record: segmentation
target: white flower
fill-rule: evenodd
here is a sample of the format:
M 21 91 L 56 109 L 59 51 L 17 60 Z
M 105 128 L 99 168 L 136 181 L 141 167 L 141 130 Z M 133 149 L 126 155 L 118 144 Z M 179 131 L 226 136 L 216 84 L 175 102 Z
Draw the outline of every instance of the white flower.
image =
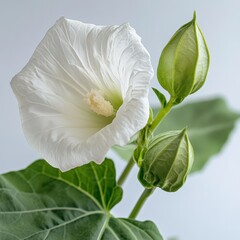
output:
M 59 168 L 63 171 L 91 162 L 101 163 L 110 148 L 114 145 L 125 145 L 135 133 L 146 125 L 149 114 L 148 92 L 150 79 L 153 75 L 149 54 L 141 43 L 141 39 L 128 24 L 109 26 L 97 26 L 61 18 L 56 23 L 47 33 L 36 49 L 28 64 L 13 78 L 11 85 L 18 100 L 24 133 L 29 143 L 52 165 Z

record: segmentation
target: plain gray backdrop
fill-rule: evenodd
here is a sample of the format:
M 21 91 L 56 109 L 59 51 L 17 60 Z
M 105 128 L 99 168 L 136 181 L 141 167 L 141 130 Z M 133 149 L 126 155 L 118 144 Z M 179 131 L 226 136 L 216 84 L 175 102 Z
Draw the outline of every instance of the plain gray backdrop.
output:
M 108 0 L 69 1 L 51 0 L 34 1 L 30 0 L 0 0 L 0 143 L 0 172 L 4 172 L 23 168 L 41 156 L 29 147 L 22 132 L 16 99 L 11 90 L 9 83 L 11 79 L 27 62 L 46 32 L 55 22 L 61 16 L 90 23 L 109 25 L 129 22 L 141 37 L 143 43 L 151 54 L 154 69 L 156 69 L 161 50 L 176 30 L 191 19 L 194 10 L 196 10 L 198 22 L 207 40 L 211 55 L 211 65 L 206 84 L 198 93 L 189 97 L 188 101 L 219 96 L 224 96 L 230 107 L 236 111 L 240 111 L 239 83 L 240 55 L 240 3 L 236 0 L 214 0 L 210 1 L 176 0 L 169 1 L 157 0 L 124 0 L 120 1 Z M 157 224 L 163 236 L 167 238 L 177 236 L 181 240 L 235 240 L 240 239 L 240 159 L 239 154 L 240 126 L 239 122 L 236 128 L 227 144 L 219 155 L 212 158 L 208 166 L 201 172 L 189 177 L 184 187 L 175 193 L 166 193 L 160 190 L 156 191 L 147 202 L 137 219 L 143 220 L 150 219 Z M 143 189 L 136 179 L 136 168 L 124 186 L 124 200 L 113 211 L 116 216 L 127 216 Z M 116 164 L 118 175 L 126 163 L 118 159 Z M 152 104 L 158 102 L 151 92 L 150 99 Z M 156 76 L 152 81 L 152 86 L 158 87 Z

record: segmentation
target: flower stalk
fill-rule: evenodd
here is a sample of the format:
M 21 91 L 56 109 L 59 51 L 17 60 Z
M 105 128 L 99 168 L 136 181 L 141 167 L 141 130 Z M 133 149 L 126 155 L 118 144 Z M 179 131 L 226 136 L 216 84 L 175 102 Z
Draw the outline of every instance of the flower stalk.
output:
M 153 133 L 156 128 L 168 113 L 169 113 L 175 102 L 175 98 L 173 98 L 171 97 L 169 101 L 164 108 L 161 109 L 155 118 L 151 125 L 149 129 L 150 133 Z
M 153 121 L 149 128 L 150 126 L 146 126 L 149 127 L 148 131 L 150 134 L 147 135 L 150 136 L 151 136 L 154 131 L 167 114 L 168 114 L 173 106 L 175 99 L 174 98 L 170 98 L 169 102 L 167 103 L 165 107 L 160 110 L 156 117 Z M 135 163 L 133 156 L 132 156 L 122 173 L 119 178 L 118 182 L 117 182 L 120 187 L 125 181 L 133 167 Z M 144 142 L 143 145 L 145 144 Z M 144 132 L 144 129 L 143 130 Z M 146 142 L 146 139 L 145 140 Z
M 135 163 L 133 157 L 131 157 L 128 163 L 124 169 L 118 180 L 117 184 L 120 186 L 122 186 L 126 179 L 133 167 Z
M 138 200 L 132 211 L 129 216 L 129 218 L 134 219 L 136 218 L 142 207 L 150 195 L 154 192 L 155 188 L 150 188 L 152 189 L 145 188 L 145 189 Z

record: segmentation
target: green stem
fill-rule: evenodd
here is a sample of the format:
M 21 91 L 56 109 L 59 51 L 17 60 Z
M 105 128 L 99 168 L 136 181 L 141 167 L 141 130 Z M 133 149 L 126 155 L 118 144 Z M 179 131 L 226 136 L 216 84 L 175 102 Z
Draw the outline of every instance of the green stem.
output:
M 124 183 L 126 179 L 129 174 L 135 163 L 133 159 L 133 157 L 131 157 L 131 158 L 123 171 L 118 180 L 117 184 L 120 186 Z
M 138 200 L 132 211 L 129 216 L 129 218 L 134 219 L 135 219 L 145 202 L 152 193 L 154 192 L 155 188 L 149 189 L 145 188 L 145 189 Z
M 153 132 L 158 125 L 169 112 L 171 109 L 173 105 L 175 100 L 174 98 L 170 98 L 169 102 L 167 103 L 165 107 L 161 109 L 155 118 L 150 127 L 149 130 L 150 133 L 154 133 Z M 137 202 L 130 215 L 129 218 L 136 218 L 136 217 L 143 205 L 147 199 L 152 193 L 155 189 L 156 188 L 151 188 L 153 189 L 145 189 L 144 191 Z M 124 183 L 126 179 L 133 167 L 135 163 L 133 157 L 131 157 L 131 158 L 120 176 L 117 183 L 120 186 Z
M 155 118 L 151 125 L 149 131 L 150 129 L 151 134 L 159 124 L 167 114 L 168 114 L 172 107 L 174 103 L 175 99 L 171 97 L 169 101 L 164 108 L 161 109 Z

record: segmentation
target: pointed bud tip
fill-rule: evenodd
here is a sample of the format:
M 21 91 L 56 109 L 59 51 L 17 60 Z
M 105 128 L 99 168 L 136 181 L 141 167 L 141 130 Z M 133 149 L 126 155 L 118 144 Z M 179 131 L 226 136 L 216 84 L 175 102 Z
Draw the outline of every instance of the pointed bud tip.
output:
M 194 11 L 193 16 L 193 21 L 196 22 L 196 11 Z
M 187 133 L 187 127 L 186 127 L 182 129 L 181 132 L 182 133 L 184 134 Z

